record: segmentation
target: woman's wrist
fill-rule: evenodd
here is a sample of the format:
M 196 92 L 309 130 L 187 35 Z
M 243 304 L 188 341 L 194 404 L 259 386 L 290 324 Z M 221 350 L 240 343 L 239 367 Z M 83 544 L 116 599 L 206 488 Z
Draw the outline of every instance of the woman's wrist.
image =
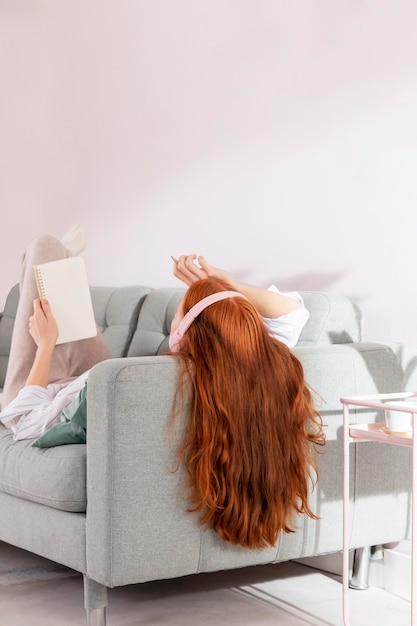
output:
M 49 343 L 45 343 L 43 344 L 38 344 L 36 352 L 36 356 L 44 358 L 52 355 L 53 352 L 55 347 L 55 343 L 51 344 Z

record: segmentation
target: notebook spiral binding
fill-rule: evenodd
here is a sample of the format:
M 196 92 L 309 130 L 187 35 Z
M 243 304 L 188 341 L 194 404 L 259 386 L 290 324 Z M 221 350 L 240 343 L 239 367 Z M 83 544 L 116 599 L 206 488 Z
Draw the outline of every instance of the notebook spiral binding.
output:
M 38 266 L 34 266 L 34 271 L 36 283 L 38 291 L 39 297 L 42 300 L 46 299 L 43 281 L 42 274 L 40 269 Z

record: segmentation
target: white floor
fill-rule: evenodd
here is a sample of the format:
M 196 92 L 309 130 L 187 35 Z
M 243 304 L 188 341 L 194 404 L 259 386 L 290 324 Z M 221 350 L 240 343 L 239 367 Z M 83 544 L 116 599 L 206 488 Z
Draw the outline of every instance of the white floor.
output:
M 203 574 L 190 577 L 131 586 L 109 590 L 109 605 L 107 609 L 107 626 L 289 626 L 322 625 L 343 626 L 341 577 L 298 563 L 290 562 L 211 574 Z M 82 580 L 81 575 L 50 562 L 0 542 L 0 626 L 85 626 Z M 410 602 L 376 587 L 363 591 L 349 590 L 350 626 L 400 626 L 410 624 Z

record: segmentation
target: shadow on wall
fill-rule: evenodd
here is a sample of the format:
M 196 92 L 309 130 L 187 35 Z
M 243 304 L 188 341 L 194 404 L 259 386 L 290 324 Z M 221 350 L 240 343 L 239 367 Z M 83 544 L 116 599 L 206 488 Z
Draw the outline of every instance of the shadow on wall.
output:
M 341 273 L 327 273 L 305 273 L 287 277 L 283 279 L 275 277 L 270 279 L 272 284 L 276 282 L 283 291 L 290 290 L 300 290 L 325 291 L 329 286 L 334 284 L 345 275 Z
M 417 389 L 417 357 L 415 353 L 415 349 L 413 347 L 398 343 L 394 346 L 399 365 L 401 367 L 402 377 L 401 391 L 411 391 L 415 392 Z
M 291 275 L 284 277 L 277 275 L 264 276 L 262 281 L 264 285 L 276 284 L 280 290 L 285 291 L 317 291 L 325 292 L 332 286 L 338 283 L 341 279 L 346 277 L 346 272 L 336 272 L 316 273 L 306 273 Z M 257 268 L 248 268 L 233 273 L 238 280 L 250 282 L 247 277 L 256 273 Z M 356 303 L 360 302 L 364 298 L 353 294 L 341 293 Z

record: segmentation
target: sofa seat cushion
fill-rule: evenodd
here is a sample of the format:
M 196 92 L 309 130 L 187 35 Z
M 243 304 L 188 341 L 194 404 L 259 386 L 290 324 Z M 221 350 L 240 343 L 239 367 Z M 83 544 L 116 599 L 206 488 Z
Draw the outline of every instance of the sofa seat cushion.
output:
M 32 447 L 32 441 L 13 441 L 11 431 L 0 425 L 0 491 L 57 509 L 74 512 L 86 512 L 86 445 L 69 445 L 50 448 L 42 448 Z

